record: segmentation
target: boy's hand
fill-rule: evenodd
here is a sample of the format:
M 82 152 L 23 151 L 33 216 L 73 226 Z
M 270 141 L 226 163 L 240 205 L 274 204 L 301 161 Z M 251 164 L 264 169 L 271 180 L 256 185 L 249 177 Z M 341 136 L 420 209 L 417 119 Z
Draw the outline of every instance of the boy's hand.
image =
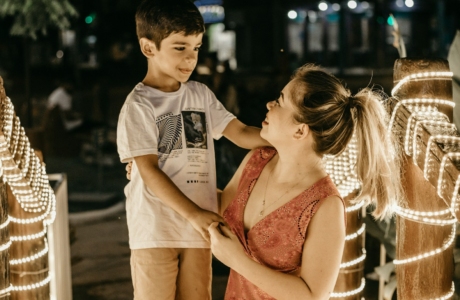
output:
M 125 168 L 127 173 L 126 176 L 128 180 L 131 180 L 131 174 L 132 166 L 133 162 L 131 160 L 126 166 Z
M 189 221 L 195 229 L 196 230 L 202 235 L 205 240 L 209 242 L 210 241 L 210 237 L 208 229 L 211 224 L 215 222 L 219 222 L 224 223 L 224 221 L 222 217 L 217 214 L 210 211 L 205 210 L 201 209 L 202 210 L 192 215 L 189 219 Z

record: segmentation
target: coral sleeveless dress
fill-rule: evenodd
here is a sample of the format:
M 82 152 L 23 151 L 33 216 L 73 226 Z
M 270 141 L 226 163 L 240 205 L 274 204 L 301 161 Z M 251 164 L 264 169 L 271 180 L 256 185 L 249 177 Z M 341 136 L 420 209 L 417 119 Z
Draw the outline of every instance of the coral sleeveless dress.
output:
M 306 237 L 308 224 L 324 199 L 332 195 L 340 197 L 339 193 L 329 176 L 322 178 L 300 194 L 259 221 L 249 231 L 245 232 L 243 221 L 244 210 L 250 194 L 264 167 L 276 153 L 275 148 L 265 147 L 256 150 L 254 154 L 249 160 L 243 171 L 235 197 L 224 212 L 223 217 L 239 240 L 248 256 L 257 262 L 279 272 L 293 274 L 300 277 L 300 271 L 303 247 Z M 254 285 L 236 272 L 231 269 L 225 296 L 226 300 L 244 300 L 275 299 Z

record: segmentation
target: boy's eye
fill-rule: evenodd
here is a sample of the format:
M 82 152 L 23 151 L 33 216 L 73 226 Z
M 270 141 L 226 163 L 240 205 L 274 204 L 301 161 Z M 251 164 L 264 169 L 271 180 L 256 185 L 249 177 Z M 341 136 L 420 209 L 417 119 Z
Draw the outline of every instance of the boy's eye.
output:
M 200 47 L 196 47 L 195 49 L 194 47 L 194 51 L 199 51 L 200 49 Z
M 185 50 L 185 47 L 175 47 L 176 50 L 181 51 Z

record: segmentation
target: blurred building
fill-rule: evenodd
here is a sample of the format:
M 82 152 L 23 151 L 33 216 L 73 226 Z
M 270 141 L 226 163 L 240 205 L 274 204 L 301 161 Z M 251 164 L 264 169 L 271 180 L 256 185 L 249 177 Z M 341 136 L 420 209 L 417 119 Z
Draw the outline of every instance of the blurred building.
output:
M 407 56 L 445 57 L 455 34 L 455 20 L 460 18 L 459 10 L 460 0 L 376 0 L 360 1 L 356 0 L 330 1 L 272 0 L 268 1 L 246 0 L 228 0 L 224 2 L 225 12 L 225 28 L 234 31 L 236 36 L 236 58 L 239 66 L 264 67 L 274 65 L 281 52 L 293 64 L 307 62 L 315 62 L 324 66 L 344 68 L 355 67 L 378 68 L 392 68 L 394 60 L 399 56 L 393 44 L 393 24 L 396 19 L 407 49 Z
M 228 61 L 233 69 L 268 70 L 283 67 L 288 71 L 305 62 L 313 62 L 343 71 L 348 68 L 357 67 L 376 69 L 385 68 L 391 69 L 398 53 L 393 44 L 392 14 L 398 23 L 407 49 L 407 56 L 447 57 L 448 48 L 455 34 L 455 20 L 460 18 L 459 14 L 460 0 L 341 0 L 198 0 L 194 2 L 203 14 L 207 29 L 203 51 L 216 53 L 218 61 Z M 141 0 L 71 0 L 79 13 L 79 17 L 72 20 L 72 27 L 64 32 L 51 28 L 47 34 L 31 42 L 30 60 L 32 69 L 32 76 L 36 75 L 35 88 L 50 91 L 50 78 L 62 70 L 70 70 L 83 86 L 86 80 L 93 80 L 109 75 L 111 81 L 121 80 L 130 84 L 140 80 L 145 70 L 145 60 L 138 49 L 134 21 L 134 13 Z M 20 83 L 22 77 L 24 56 L 22 38 L 9 36 L 12 18 L 0 19 L 0 75 L 6 78 L 7 87 L 10 81 Z

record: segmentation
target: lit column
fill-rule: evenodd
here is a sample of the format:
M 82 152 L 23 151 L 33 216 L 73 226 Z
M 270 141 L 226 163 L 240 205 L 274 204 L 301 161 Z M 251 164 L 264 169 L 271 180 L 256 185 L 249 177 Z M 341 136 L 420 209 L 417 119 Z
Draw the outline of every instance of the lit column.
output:
M 458 143 L 455 139 L 456 131 L 451 125 L 453 104 L 452 99 L 451 75 L 446 60 L 416 60 L 403 58 L 395 62 L 393 97 L 396 103 L 393 109 L 389 128 L 398 136 L 404 151 L 402 171 L 402 181 L 405 191 L 405 200 L 401 205 L 394 208 L 397 214 L 396 258 L 394 262 L 396 267 L 398 299 L 450 299 L 454 292 L 452 278 L 454 265 L 452 247 L 455 237 L 456 219 L 455 211 L 458 188 L 453 192 L 459 173 L 457 169 L 452 167 L 450 175 L 455 177 L 447 180 L 443 175 L 447 163 L 458 158 L 453 153 L 459 150 L 446 146 Z

